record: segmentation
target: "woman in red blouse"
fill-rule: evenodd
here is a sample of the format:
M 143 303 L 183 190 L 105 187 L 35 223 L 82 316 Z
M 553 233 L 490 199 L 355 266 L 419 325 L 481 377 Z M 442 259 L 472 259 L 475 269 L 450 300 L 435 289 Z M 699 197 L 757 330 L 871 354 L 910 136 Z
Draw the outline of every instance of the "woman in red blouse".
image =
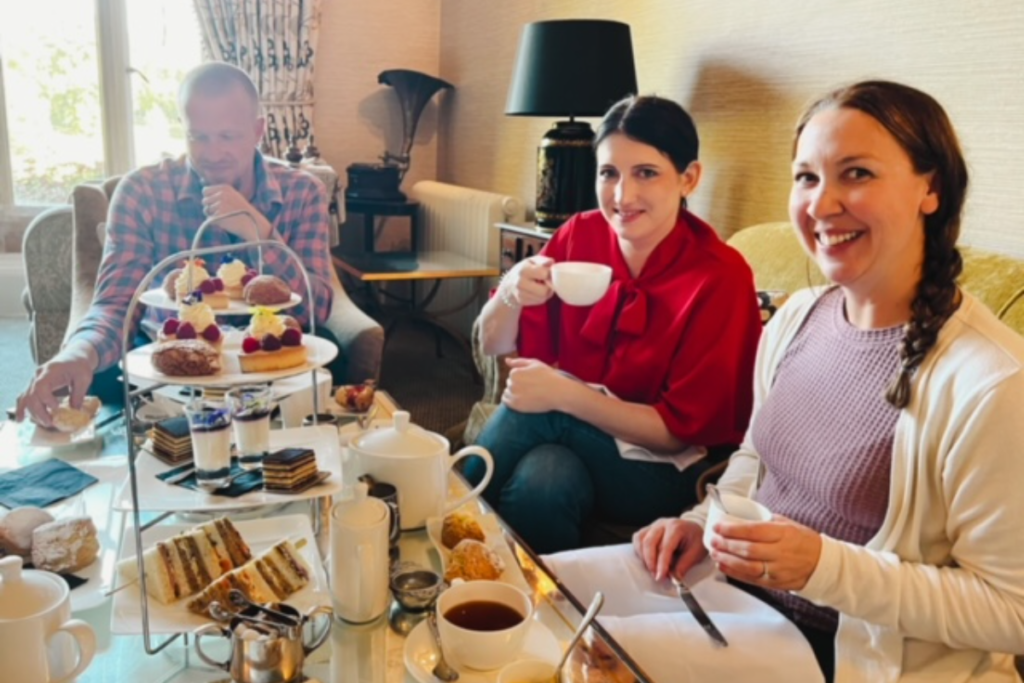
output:
M 483 344 L 487 354 L 519 353 L 508 362 L 511 369 L 501 405 L 478 440 L 495 455 L 495 472 L 484 496 L 537 552 L 551 552 L 581 546 L 581 528 L 590 517 L 616 524 L 643 525 L 663 515 L 677 515 L 696 501 L 696 480 L 721 450 L 725 455 L 743 436 L 751 410 L 753 360 L 761 328 L 751 270 L 738 253 L 723 243 L 710 226 L 686 210 L 686 198 L 699 184 L 698 139 L 692 119 L 677 103 L 657 97 L 630 97 L 614 105 L 601 122 L 595 139 L 599 209 L 578 214 L 561 226 L 540 254 L 514 266 L 482 313 Z M 572 306 L 561 301 L 551 287 L 551 265 L 565 260 L 607 264 L 614 271 L 608 292 L 593 306 Z M 476 462 L 466 471 L 471 480 L 483 475 Z

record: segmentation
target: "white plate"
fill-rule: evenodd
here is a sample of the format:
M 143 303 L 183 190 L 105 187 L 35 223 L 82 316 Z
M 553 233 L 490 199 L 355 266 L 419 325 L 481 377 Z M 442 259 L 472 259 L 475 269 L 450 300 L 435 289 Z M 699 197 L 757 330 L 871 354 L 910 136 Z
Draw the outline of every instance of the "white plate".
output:
M 286 447 L 307 447 L 315 451 L 318 469 L 332 473 L 324 483 L 299 493 L 273 493 L 257 489 L 234 498 L 211 495 L 159 480 L 155 476 L 172 468 L 144 450 L 139 452 L 136 465 L 139 499 L 144 510 L 153 511 L 174 511 L 185 510 L 198 511 L 227 510 L 260 505 L 269 505 L 309 498 L 333 495 L 342 490 L 342 460 L 337 431 L 333 426 L 324 426 L 271 430 L 270 435 L 271 451 Z M 115 504 L 117 510 L 132 510 L 130 481 L 125 477 Z
M 152 308 L 177 311 L 179 307 L 178 302 L 169 298 L 164 290 L 160 288 L 146 291 L 139 297 L 142 303 Z M 215 315 L 250 315 L 253 305 L 241 300 L 230 299 L 227 308 L 219 309 L 212 309 Z M 298 305 L 302 300 L 301 296 L 293 292 L 288 303 L 271 305 L 265 307 L 276 311 L 287 309 Z
M 172 377 L 158 371 L 152 366 L 151 355 L 157 344 L 148 344 L 129 351 L 126 362 L 128 373 L 134 378 L 169 384 L 205 387 L 221 387 L 244 383 L 261 383 L 301 374 L 327 364 L 335 358 L 338 352 L 337 348 L 332 342 L 306 333 L 303 337 L 303 344 L 308 350 L 308 361 L 303 365 L 283 370 L 255 373 L 242 373 L 238 357 L 241 353 L 241 335 L 226 337 L 221 353 L 222 370 L 219 374 L 196 377 Z
M 254 557 L 284 539 L 297 543 L 301 538 L 307 541 L 299 551 L 309 566 L 312 574 L 311 581 L 306 587 L 289 597 L 286 602 L 304 613 L 313 606 L 332 604 L 326 577 L 307 515 L 287 515 L 256 520 L 235 522 L 236 527 L 251 549 Z M 190 631 L 211 621 L 187 610 L 187 598 L 167 606 L 152 598 L 147 602 L 151 633 L 166 634 Z M 142 623 L 140 586 L 136 583 L 115 594 L 111 618 L 111 632 L 115 634 L 142 634 Z M 151 544 L 192 528 L 192 525 L 158 525 L 142 533 L 144 543 Z M 135 542 L 134 529 L 130 526 L 125 527 L 119 559 L 135 556 Z
M 419 683 L 438 683 L 431 672 L 437 661 L 437 652 L 425 621 L 419 623 L 410 633 L 405 642 L 403 654 L 406 667 L 414 679 Z M 520 659 L 535 659 L 557 663 L 562 655 L 561 647 L 557 639 L 547 626 L 535 620 L 530 624 Z M 447 662 L 460 672 L 459 683 L 493 683 L 497 680 L 500 669 L 489 671 L 478 671 L 464 667 L 456 660 L 449 658 Z
M 74 574 L 88 581 L 70 592 L 72 612 L 87 610 L 102 604 L 107 598 L 103 595 L 111 586 L 115 568 L 118 544 L 123 526 L 123 514 L 113 509 L 112 501 L 127 469 L 127 457 L 117 456 L 88 461 L 71 461 L 74 466 L 97 478 L 98 482 L 88 487 L 78 494 L 45 508 L 57 519 L 86 515 L 91 517 L 97 530 L 100 552 L 96 560 L 88 566 Z
M 491 513 L 473 515 L 484 531 L 486 543 L 504 563 L 505 568 L 498 580 L 512 585 L 522 590 L 529 596 L 532 592 L 511 549 L 505 539 L 499 524 L 495 515 Z M 441 535 L 443 520 L 439 517 L 431 517 L 426 520 L 426 528 L 428 536 L 439 554 L 442 566 L 442 573 L 446 570 L 451 551 L 441 543 Z M 459 509 L 465 511 L 467 507 Z

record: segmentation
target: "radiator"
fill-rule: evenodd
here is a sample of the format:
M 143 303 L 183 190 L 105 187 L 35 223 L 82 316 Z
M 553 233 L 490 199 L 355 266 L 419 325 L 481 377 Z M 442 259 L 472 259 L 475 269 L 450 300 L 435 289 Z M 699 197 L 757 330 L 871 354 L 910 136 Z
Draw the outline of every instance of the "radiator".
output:
M 500 247 L 498 231 L 494 225 L 501 222 L 523 224 L 525 220 L 525 209 L 522 201 L 515 197 L 432 181 L 419 181 L 411 189 L 411 198 L 420 203 L 418 247 L 419 251 L 444 251 L 453 252 L 498 267 L 500 259 Z M 463 301 L 471 294 L 476 283 L 470 280 L 452 279 L 443 282 L 429 310 L 444 310 Z M 449 323 L 468 336 L 475 320 L 493 282 L 486 282 L 478 302 L 446 318 Z

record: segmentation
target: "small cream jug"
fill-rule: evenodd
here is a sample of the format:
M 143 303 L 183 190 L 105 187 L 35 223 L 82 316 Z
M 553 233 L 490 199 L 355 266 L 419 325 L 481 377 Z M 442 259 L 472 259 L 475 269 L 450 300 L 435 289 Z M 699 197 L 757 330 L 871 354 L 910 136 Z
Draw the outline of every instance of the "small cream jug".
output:
M 367 496 L 368 484 L 360 483 L 348 490 L 348 497 L 334 504 L 331 511 L 331 523 L 330 582 L 335 616 L 352 623 L 365 623 L 376 619 L 383 614 L 389 603 L 388 583 L 390 558 L 389 552 L 390 511 L 385 501 Z
M 82 620 L 71 619 L 70 590 L 62 578 L 50 572 L 34 570 L 22 570 L 22 557 L 10 556 L 0 559 L 0 660 L 2 667 L 0 679 L 28 683 L 61 683 L 75 679 L 90 665 L 96 651 L 96 639 L 92 628 Z M 60 632 L 67 632 L 77 645 L 77 656 L 67 639 L 53 637 Z
M 444 437 L 411 424 L 409 412 L 399 411 L 394 413 L 392 426 L 364 432 L 349 442 L 351 480 L 365 474 L 371 475 L 375 480 L 391 483 L 397 488 L 402 531 L 424 528 L 428 517 L 440 517 L 480 494 L 489 482 L 494 469 L 492 456 L 487 450 L 478 446 L 468 446 L 450 456 L 450 442 Z M 447 501 L 449 472 L 456 462 L 471 455 L 479 456 L 486 462 L 486 472 L 482 481 L 467 494 L 453 501 Z

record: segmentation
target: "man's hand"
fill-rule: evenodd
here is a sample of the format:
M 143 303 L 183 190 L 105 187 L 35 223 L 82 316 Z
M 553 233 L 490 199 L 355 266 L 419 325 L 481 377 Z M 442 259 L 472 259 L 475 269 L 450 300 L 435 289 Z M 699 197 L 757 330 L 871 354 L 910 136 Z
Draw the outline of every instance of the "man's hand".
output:
M 723 573 L 730 577 L 760 586 L 782 590 L 799 590 L 804 587 L 816 568 L 821 554 L 822 542 L 820 533 L 780 515 L 774 515 L 770 522 L 718 522 L 711 544 L 712 548 L 711 556 Z
M 538 359 L 516 358 L 506 358 L 506 364 L 511 370 L 501 399 L 504 404 L 517 411 L 527 413 L 542 413 L 565 408 L 570 400 L 569 393 L 577 391 L 594 392 L 591 388 L 579 381 L 568 377 Z
M 23 394 L 18 398 L 15 418 L 19 423 L 27 416 L 37 423 L 47 428 L 52 427 L 52 414 L 60 402 L 57 392 L 64 389 L 70 389 L 70 405 L 75 409 L 81 408 L 83 400 L 92 381 L 97 361 L 95 354 L 83 349 L 66 348 L 50 361 L 38 368 L 33 379 Z
M 692 567 L 700 562 L 708 554 L 702 543 L 703 529 L 694 522 L 677 518 L 662 518 L 634 533 L 632 541 L 634 549 L 656 581 L 660 581 L 670 575 L 680 578 Z
M 245 216 L 239 215 L 223 220 L 217 221 L 217 225 L 223 229 L 247 241 L 270 238 L 271 228 L 269 221 L 261 214 L 233 187 L 229 185 L 212 185 L 203 188 L 203 202 L 204 212 L 207 217 L 229 214 L 238 211 L 245 211 L 255 220 L 255 224 Z

